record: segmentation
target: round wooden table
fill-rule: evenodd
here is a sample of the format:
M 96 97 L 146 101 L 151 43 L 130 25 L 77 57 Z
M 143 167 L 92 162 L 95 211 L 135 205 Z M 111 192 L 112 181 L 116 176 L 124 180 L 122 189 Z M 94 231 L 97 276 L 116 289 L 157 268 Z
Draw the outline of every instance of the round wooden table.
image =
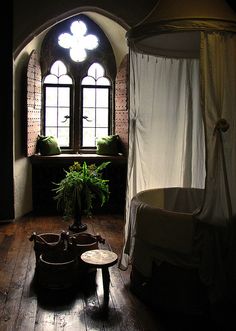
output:
M 102 270 L 102 277 L 103 281 L 104 297 L 103 308 L 104 312 L 108 312 L 109 298 L 109 291 L 110 279 L 109 268 L 117 263 L 118 257 L 116 253 L 106 250 L 98 249 L 94 249 L 96 250 L 90 250 L 83 253 L 82 253 L 81 257 L 82 261 L 89 265 L 90 266 L 103 269 Z

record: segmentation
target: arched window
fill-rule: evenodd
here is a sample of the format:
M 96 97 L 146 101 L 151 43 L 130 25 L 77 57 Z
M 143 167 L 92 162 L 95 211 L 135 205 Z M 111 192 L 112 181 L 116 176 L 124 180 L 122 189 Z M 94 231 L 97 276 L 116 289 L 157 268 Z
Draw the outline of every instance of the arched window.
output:
M 51 135 L 57 138 L 60 146 L 68 148 L 70 146 L 71 128 L 70 121 L 72 109 L 72 79 L 67 75 L 67 71 L 66 67 L 62 61 L 57 61 L 51 66 L 50 74 L 45 77 L 43 86 L 44 96 L 44 131 L 45 135 Z
M 70 18 L 56 25 L 48 32 L 43 41 L 40 54 L 42 73 L 43 95 L 42 106 L 42 134 L 56 136 L 62 151 L 68 152 L 95 151 L 96 147 L 96 139 L 102 136 L 112 134 L 114 112 L 113 108 L 114 102 L 114 85 L 116 74 L 116 66 L 114 54 L 109 40 L 99 26 L 93 21 L 85 15 L 80 14 L 75 17 Z
M 104 69 L 101 65 L 97 63 L 93 63 L 88 70 L 88 74 L 82 81 L 82 116 L 83 120 L 82 127 L 82 147 L 92 147 L 96 145 L 96 139 L 109 134 L 109 112 L 111 100 L 111 84 L 109 79 L 104 76 Z

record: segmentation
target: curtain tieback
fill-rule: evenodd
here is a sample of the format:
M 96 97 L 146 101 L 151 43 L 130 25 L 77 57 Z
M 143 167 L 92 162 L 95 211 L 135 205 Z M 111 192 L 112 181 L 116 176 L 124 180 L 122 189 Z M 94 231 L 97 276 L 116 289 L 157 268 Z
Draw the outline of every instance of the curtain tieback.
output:
M 230 126 L 228 122 L 224 119 L 219 119 L 216 123 L 216 125 L 214 129 L 214 133 L 213 134 L 219 133 L 219 139 L 221 148 L 222 158 L 223 174 L 225 181 L 226 196 L 228 208 L 229 217 L 231 220 L 232 216 L 232 205 L 230 192 L 229 185 L 227 169 L 226 164 L 226 160 L 224 148 L 223 143 L 222 132 L 226 132 L 229 128 Z
M 225 132 L 229 129 L 230 125 L 229 124 L 226 120 L 222 118 L 223 119 L 219 119 L 216 123 L 214 130 L 214 133 L 213 133 L 215 136 L 216 132 Z

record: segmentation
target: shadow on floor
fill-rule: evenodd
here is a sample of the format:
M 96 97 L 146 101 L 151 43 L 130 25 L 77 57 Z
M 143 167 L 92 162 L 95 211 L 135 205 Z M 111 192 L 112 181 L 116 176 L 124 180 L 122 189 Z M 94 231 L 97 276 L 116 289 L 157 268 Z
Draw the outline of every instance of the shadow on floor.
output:
M 81 274 L 78 280 L 66 285 L 65 288 L 52 288 L 52 284 L 50 281 L 50 286 L 46 286 L 48 282 L 45 280 L 42 282 L 37 272 L 35 272 L 34 277 L 31 283 L 31 292 L 37 296 L 37 300 L 39 305 L 43 308 L 49 310 L 61 310 L 68 309 L 73 306 L 76 299 L 85 299 L 90 295 L 95 294 L 97 286 L 96 281 L 96 270 L 88 273 Z

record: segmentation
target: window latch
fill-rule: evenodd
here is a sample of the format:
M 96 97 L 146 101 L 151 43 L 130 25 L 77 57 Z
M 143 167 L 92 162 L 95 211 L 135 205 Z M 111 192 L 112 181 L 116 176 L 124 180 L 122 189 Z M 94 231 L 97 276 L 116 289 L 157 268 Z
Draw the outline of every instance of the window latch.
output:
M 69 115 L 66 115 L 64 116 L 65 120 L 61 121 L 61 123 L 65 123 L 70 117 Z
M 82 118 L 89 122 L 91 122 L 93 121 L 89 119 L 88 116 L 82 116 Z

